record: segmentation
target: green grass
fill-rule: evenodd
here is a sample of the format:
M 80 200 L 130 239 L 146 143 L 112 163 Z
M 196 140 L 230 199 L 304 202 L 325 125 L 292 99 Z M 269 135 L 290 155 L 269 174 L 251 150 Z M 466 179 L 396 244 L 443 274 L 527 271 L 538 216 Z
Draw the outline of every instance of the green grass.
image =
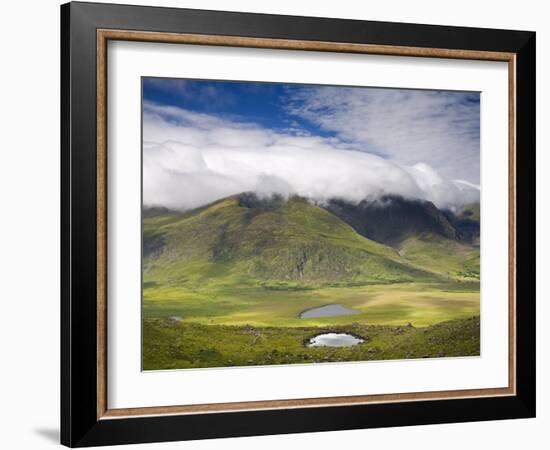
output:
M 144 289 L 143 311 L 146 318 L 177 316 L 186 322 L 214 324 L 301 327 L 311 325 L 323 326 L 329 323 L 348 323 L 353 321 L 368 324 L 382 324 L 401 325 L 410 322 L 416 326 L 424 326 L 447 320 L 467 317 L 479 314 L 479 284 L 454 282 L 441 284 L 410 283 L 353 287 L 339 287 L 297 290 L 267 289 L 260 287 L 227 287 L 223 289 L 208 288 L 191 290 L 175 287 L 157 287 Z M 311 319 L 299 319 L 299 314 L 306 309 L 336 303 L 361 311 L 359 315 Z
M 428 270 L 445 276 L 450 279 L 466 279 L 479 280 L 479 250 L 471 246 L 455 241 L 435 236 L 414 236 L 402 241 L 399 247 L 399 253 L 402 258 L 410 263 Z
M 320 327 L 261 327 L 193 324 L 169 319 L 145 319 L 143 330 L 143 369 L 148 370 L 286 364 L 426 358 L 479 355 L 479 316 L 465 319 L 443 322 L 426 328 L 377 326 L 354 323 L 345 325 Z M 350 333 L 366 341 L 353 347 L 330 348 L 326 347 L 308 347 L 304 345 L 316 334 L 330 331 Z

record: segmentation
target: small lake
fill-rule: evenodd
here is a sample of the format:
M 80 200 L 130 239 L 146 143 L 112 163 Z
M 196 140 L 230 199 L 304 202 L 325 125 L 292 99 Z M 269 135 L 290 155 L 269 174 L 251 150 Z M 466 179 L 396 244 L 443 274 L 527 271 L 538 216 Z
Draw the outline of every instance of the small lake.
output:
M 364 340 L 355 336 L 345 333 L 326 333 L 315 336 L 309 340 L 308 347 L 347 347 L 357 345 L 365 341 Z
M 361 313 L 360 311 L 350 308 L 344 306 L 340 304 L 332 304 L 307 310 L 300 313 L 300 319 L 304 319 L 324 317 L 339 316 L 353 315 Z

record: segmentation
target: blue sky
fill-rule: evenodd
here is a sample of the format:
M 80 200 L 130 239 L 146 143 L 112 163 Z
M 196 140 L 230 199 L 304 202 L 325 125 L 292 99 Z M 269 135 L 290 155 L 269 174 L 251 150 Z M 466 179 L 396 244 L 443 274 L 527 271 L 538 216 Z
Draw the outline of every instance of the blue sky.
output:
M 246 82 L 152 78 L 143 78 L 144 169 L 144 191 L 146 202 L 184 209 L 244 190 L 296 193 L 323 200 L 331 196 L 347 197 L 352 200 L 389 193 L 428 199 L 443 207 L 453 207 L 479 198 L 480 132 L 480 93 Z
M 285 107 L 292 92 L 299 92 L 307 88 L 302 86 L 282 83 L 259 83 L 247 82 L 149 78 L 143 78 L 143 99 L 158 104 L 178 107 L 190 111 L 210 114 L 231 120 L 249 121 L 270 129 L 289 132 L 291 128 L 299 127 L 305 132 L 325 137 L 337 135 L 334 131 L 323 130 L 316 124 L 297 116 L 290 115 Z

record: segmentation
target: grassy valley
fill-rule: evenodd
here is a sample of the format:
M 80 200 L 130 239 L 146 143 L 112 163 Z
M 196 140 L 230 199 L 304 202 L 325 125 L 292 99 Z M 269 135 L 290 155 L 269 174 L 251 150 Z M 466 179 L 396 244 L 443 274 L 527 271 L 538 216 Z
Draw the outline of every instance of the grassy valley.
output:
M 479 354 L 479 250 L 471 234 L 461 234 L 460 221 L 467 220 L 470 232 L 475 215 L 448 217 L 431 205 L 397 201 L 392 205 L 340 205 L 341 211 L 329 205 L 318 205 L 300 197 L 260 199 L 251 194 L 242 194 L 184 213 L 161 209 L 145 211 L 143 226 L 143 365 L 145 369 L 203 367 L 450 356 Z M 308 339 L 327 330 L 362 336 L 364 343 L 350 348 L 306 347 Z M 353 315 L 299 318 L 304 311 L 330 304 L 338 304 L 355 310 Z

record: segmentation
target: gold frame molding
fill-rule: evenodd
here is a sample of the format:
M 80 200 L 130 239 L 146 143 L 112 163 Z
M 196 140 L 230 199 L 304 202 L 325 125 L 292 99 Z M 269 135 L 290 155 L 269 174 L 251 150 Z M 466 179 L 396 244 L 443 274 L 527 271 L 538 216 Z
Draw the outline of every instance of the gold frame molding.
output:
M 515 138 L 516 120 L 516 53 L 362 44 L 254 38 L 231 36 L 165 33 L 109 29 L 97 29 L 97 349 L 98 353 L 97 368 L 97 419 L 115 419 L 120 417 L 230 412 L 248 410 L 283 409 L 328 406 L 340 406 L 358 404 L 505 396 L 516 395 L 516 299 L 515 295 L 516 279 L 516 168 L 515 164 L 516 154 Z M 109 409 L 107 402 L 107 236 L 107 45 L 109 40 L 168 43 L 314 51 L 460 59 L 508 62 L 509 84 L 509 228 L 508 236 L 509 256 L 509 325 L 508 386 L 501 388 L 478 389 L 353 396 L 256 401 L 191 405 L 157 406 L 131 408 Z

